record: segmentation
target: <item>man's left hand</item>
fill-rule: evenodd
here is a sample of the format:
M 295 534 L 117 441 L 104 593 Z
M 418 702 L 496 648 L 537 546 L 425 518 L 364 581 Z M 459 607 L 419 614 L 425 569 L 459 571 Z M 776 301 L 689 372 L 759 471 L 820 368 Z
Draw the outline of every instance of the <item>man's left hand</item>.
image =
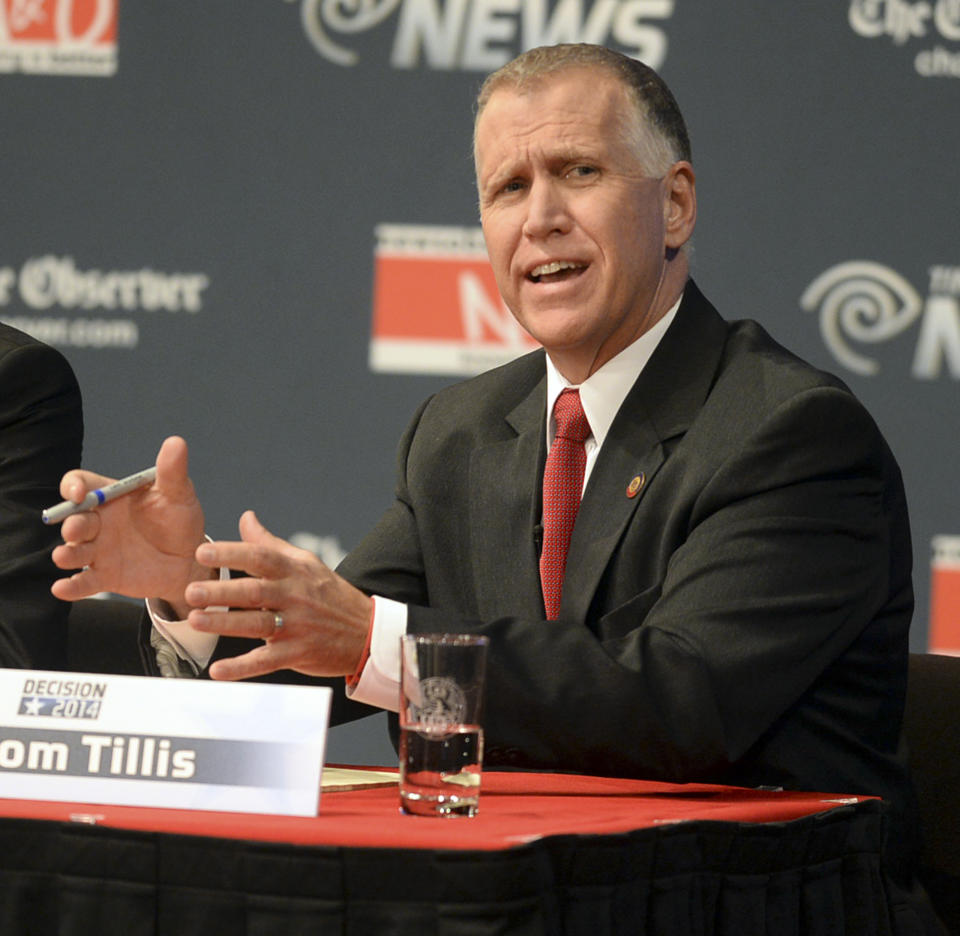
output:
M 186 620 L 197 630 L 221 635 L 263 639 L 266 643 L 238 657 L 216 661 L 210 668 L 210 678 L 225 680 L 243 679 L 287 668 L 313 676 L 351 675 L 359 664 L 371 621 L 373 600 L 344 580 L 312 554 L 277 537 L 264 528 L 251 510 L 239 518 L 240 542 L 220 541 L 201 545 L 196 552 L 197 562 L 211 568 L 228 568 L 244 571 L 250 576 L 224 581 L 191 582 L 184 595 L 193 609 Z M 230 609 L 223 611 L 208 610 L 218 605 Z

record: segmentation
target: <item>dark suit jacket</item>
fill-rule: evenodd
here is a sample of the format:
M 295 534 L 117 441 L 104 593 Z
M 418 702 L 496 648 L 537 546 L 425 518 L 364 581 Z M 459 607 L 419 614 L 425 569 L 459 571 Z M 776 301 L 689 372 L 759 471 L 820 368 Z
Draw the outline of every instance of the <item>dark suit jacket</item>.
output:
M 69 364 L 59 352 L 8 326 L 0 323 L 0 620 L 15 632 L 26 649 L 29 664 L 35 668 L 66 669 L 66 623 L 68 606 L 50 595 L 50 585 L 60 574 L 49 557 L 53 548 L 60 540 L 59 526 L 46 527 L 41 520 L 41 510 L 59 501 L 59 482 L 63 472 L 80 465 L 83 431 L 81 393 Z M 18 661 L 15 654 L 11 659 L 18 666 L 28 661 Z
M 787 353 L 754 322 L 724 322 L 691 281 L 675 320 L 624 403 L 605 441 L 584 495 L 570 547 L 560 619 L 546 623 L 539 589 L 536 538 L 545 447 L 545 367 L 541 351 L 436 394 L 417 413 L 399 448 L 396 500 L 379 524 L 339 568 L 344 576 L 368 592 L 408 602 L 410 630 L 484 633 L 491 638 L 485 725 L 487 766 L 504 765 L 656 778 L 882 795 L 894 808 L 893 871 L 898 877 L 912 854 L 912 798 L 899 743 L 905 690 L 908 629 L 912 611 L 911 548 L 906 507 L 899 469 L 872 419 L 843 384 Z M 638 475 L 645 480 L 639 494 L 629 498 L 627 486 Z

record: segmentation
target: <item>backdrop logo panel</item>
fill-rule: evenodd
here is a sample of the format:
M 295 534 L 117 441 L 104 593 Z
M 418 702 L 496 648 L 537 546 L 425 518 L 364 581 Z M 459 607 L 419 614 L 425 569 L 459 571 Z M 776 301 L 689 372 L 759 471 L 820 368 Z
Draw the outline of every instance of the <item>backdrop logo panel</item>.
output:
M 19 268 L 0 265 L 0 319 L 54 346 L 96 348 L 136 348 L 139 343 L 141 321 L 171 314 L 192 316 L 202 311 L 204 294 L 210 279 L 203 273 L 165 273 L 146 268 L 132 271 L 80 269 L 72 257 L 48 255 L 26 259 Z
M 0 72 L 19 71 L 36 74 L 107 76 L 116 73 L 117 51 L 116 47 L 118 0 L 0 0 Z
M 373 321 L 369 360 L 372 371 L 399 373 L 473 375 L 508 361 L 538 346 L 520 326 L 501 300 L 479 228 L 383 224 L 376 227 Z
M 847 369 L 862 376 L 874 376 L 881 371 L 880 363 L 863 348 L 886 342 L 913 329 L 916 333 L 911 369 L 912 377 L 931 381 L 943 375 L 960 380 L 960 266 L 933 265 L 929 269 L 929 281 L 926 298 L 897 271 L 872 261 L 848 261 L 830 268 L 815 279 L 803 293 L 799 302 L 804 310 L 818 313 L 821 334 L 832 355 Z
M 928 648 L 930 652 L 960 655 L 960 536 L 950 535 L 938 535 L 932 539 L 932 564 L 930 626 L 928 638 Z
M 308 39 L 322 56 L 337 65 L 350 66 L 359 63 L 355 35 L 374 29 L 393 29 L 390 63 L 396 69 L 428 68 L 438 70 L 491 71 L 504 64 L 524 49 L 564 42 L 587 42 L 612 46 L 657 68 L 665 62 L 668 40 L 659 23 L 673 15 L 675 0 L 476 0 L 363 0 L 354 3 L 343 0 L 301 0 L 301 21 Z
M 848 16 L 850 26 L 859 35 L 869 39 L 887 38 L 900 47 L 916 40 L 923 41 L 926 47 L 914 53 L 914 67 L 921 77 L 960 77 L 960 0 L 944 0 L 911 2 L 907 0 L 851 0 Z

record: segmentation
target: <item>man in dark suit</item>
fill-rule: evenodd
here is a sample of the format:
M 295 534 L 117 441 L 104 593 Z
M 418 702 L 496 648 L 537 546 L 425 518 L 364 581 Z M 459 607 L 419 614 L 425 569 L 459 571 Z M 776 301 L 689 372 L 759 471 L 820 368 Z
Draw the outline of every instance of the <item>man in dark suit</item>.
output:
M 89 567 L 55 587 L 71 600 L 102 588 L 157 598 L 153 619 L 195 669 L 217 678 L 248 678 L 287 668 L 315 676 L 347 676 L 353 699 L 396 709 L 397 634 L 446 630 L 490 636 L 486 763 L 648 777 L 882 794 L 895 808 L 889 871 L 906 885 L 913 852 L 911 796 L 899 745 L 912 600 L 910 538 L 900 472 L 873 421 L 842 383 L 792 357 L 753 322 L 725 323 L 690 279 L 685 249 L 696 220 L 695 181 L 684 122 L 668 89 L 649 68 L 606 50 L 587 46 L 533 50 L 489 78 L 479 98 L 475 148 L 482 225 L 499 289 L 515 317 L 546 349 L 433 396 L 416 415 L 399 448 L 396 500 L 378 525 L 333 574 L 314 557 L 274 537 L 249 513 L 240 518 L 241 542 L 201 544 L 204 520 L 189 482 L 184 441 L 170 438 L 159 451 L 155 487 L 63 524 L 67 543 L 54 556 L 61 568 Z M 542 481 L 558 430 L 552 407 L 565 391 L 579 398 L 586 427 L 576 491 L 583 494 L 567 551 L 555 556 L 557 522 L 545 507 Z M 62 493 L 77 501 L 99 476 L 71 472 Z M 242 569 L 247 577 L 224 582 L 213 577 L 219 567 Z M 254 649 L 232 638 L 259 639 Z
M 50 564 L 50 554 L 60 539 L 58 528 L 43 525 L 40 512 L 56 500 L 58 485 L 63 472 L 80 462 L 83 433 L 81 394 L 70 365 L 58 351 L 5 324 L 0 324 L 0 619 L 14 634 L 4 643 L 0 664 L 60 670 L 66 667 L 66 626 L 69 605 L 50 594 L 57 570 Z

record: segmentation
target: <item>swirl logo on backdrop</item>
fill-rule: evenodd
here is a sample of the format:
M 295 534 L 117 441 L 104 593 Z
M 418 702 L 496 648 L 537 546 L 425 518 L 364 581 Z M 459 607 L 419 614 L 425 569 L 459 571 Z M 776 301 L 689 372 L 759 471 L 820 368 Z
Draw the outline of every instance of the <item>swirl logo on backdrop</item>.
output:
M 358 35 L 373 30 L 392 30 L 390 65 L 397 69 L 427 68 L 436 70 L 493 71 L 527 48 L 564 42 L 586 42 L 610 45 L 659 69 L 665 62 L 668 38 L 658 23 L 673 16 L 674 0 L 529 0 L 285 0 L 300 5 L 301 23 L 307 37 L 319 54 L 336 65 L 351 66 L 359 64 Z
M 204 294 L 209 286 L 209 277 L 201 273 L 166 273 L 147 268 L 130 271 L 79 269 L 72 257 L 48 255 L 26 259 L 19 268 L 0 265 L 0 320 L 54 346 L 67 347 L 134 349 L 139 345 L 141 320 L 155 321 L 168 315 L 193 316 L 202 311 Z
M 501 300 L 479 227 L 454 227 L 423 225 L 381 224 L 376 229 L 373 317 L 369 364 L 374 372 L 472 376 L 536 348 L 537 344 L 518 323 Z
M 914 65 L 916 72 L 923 77 L 949 77 L 960 78 L 960 0 L 851 0 L 848 13 L 849 25 L 858 35 L 870 39 L 887 38 L 898 46 L 904 46 L 913 41 L 933 39 L 934 45 L 914 52 Z
M 117 64 L 116 34 L 119 0 L 0 0 L 0 72 L 21 72 L 35 74 L 106 76 L 115 75 Z
M 821 334 L 826 345 L 837 361 L 850 371 L 862 376 L 874 376 L 881 371 L 881 363 L 869 349 L 905 336 L 913 338 L 911 373 L 917 379 L 932 380 L 944 375 L 960 380 L 960 266 L 935 265 L 930 267 L 926 297 L 898 272 L 874 261 L 848 261 L 832 267 L 814 279 L 801 296 L 800 305 L 806 311 L 818 313 Z

